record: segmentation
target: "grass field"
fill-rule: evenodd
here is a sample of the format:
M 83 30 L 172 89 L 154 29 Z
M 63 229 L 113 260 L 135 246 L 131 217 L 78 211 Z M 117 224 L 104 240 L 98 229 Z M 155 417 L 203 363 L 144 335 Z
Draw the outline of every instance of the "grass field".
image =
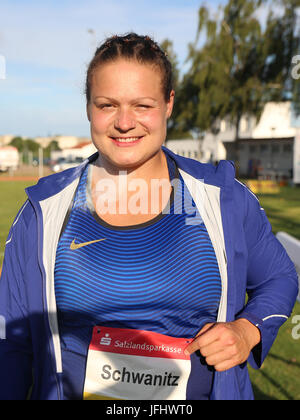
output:
M 300 303 L 297 302 L 291 317 L 280 330 L 279 334 L 265 362 L 260 370 L 254 370 L 250 368 L 250 374 L 255 394 L 256 399 L 263 400 L 300 400 L 300 339 L 296 340 L 292 338 L 292 329 L 296 326 L 292 322 L 294 316 L 300 315 Z M 282 231 L 286 232 L 300 240 L 300 188 L 284 187 L 281 191 L 279 195 L 258 195 L 261 204 L 264 208 L 272 225 L 273 231 L 275 233 Z
M 300 315 L 300 303 L 297 302 L 292 315 L 289 319 L 281 328 L 273 346 L 261 369 L 257 370 L 249 368 L 251 379 L 256 400 L 300 400 L 300 339 L 293 339 L 292 331 L 295 326 L 292 322 L 294 316 Z
M 258 195 L 261 205 L 265 210 L 272 225 L 274 233 L 281 231 L 284 231 L 297 238 L 300 240 L 300 188 L 283 187 L 279 195 Z
M 18 211 L 26 199 L 26 195 L 24 191 L 26 187 L 33 184 L 33 182 L 27 181 L 19 181 L 15 182 L 9 181 L 8 182 L 4 181 L 1 182 L 1 177 L 0 180 L 0 195 L 1 199 L 0 210 L 0 267 L 2 266 L 5 244 L 10 227 Z
M 255 394 L 256 400 L 300 400 L 300 339 L 297 340 L 293 338 L 292 331 L 295 326 L 292 322 L 294 315 L 300 316 L 300 303 L 296 303 L 293 315 L 285 324 L 281 329 L 269 355 L 263 365 L 261 369 L 257 371 L 250 368 L 250 374 Z M 300 189 L 294 188 L 286 187 L 281 190 L 280 195 L 265 195 L 259 196 L 261 204 L 265 209 L 273 228 L 274 233 L 280 231 L 284 231 L 300 239 Z M 5 242 L 8 234 L 9 228 L 18 210 L 26 198 L 24 191 L 25 188 L 33 183 L 28 181 L 6 182 L 4 181 L 0 183 L 0 195 L 1 199 L 0 212 L 0 268 L 2 264 Z

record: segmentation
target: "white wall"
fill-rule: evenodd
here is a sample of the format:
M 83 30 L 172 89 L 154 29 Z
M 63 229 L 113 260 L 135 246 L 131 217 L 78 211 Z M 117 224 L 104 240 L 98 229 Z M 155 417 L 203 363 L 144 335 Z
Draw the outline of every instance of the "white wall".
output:
M 51 154 L 51 158 L 52 160 L 56 160 L 60 158 L 73 159 L 77 157 L 81 157 L 81 158 L 85 159 L 94 154 L 97 150 L 94 145 L 91 143 L 83 147 L 79 148 L 72 148 L 66 149 L 59 151 L 53 151 Z
M 294 137 L 296 133 L 296 129 L 291 126 L 292 118 L 291 102 L 275 103 L 269 102 L 265 107 L 260 120 L 258 124 L 253 131 L 253 138 L 281 138 Z
M 292 125 L 292 113 L 291 102 L 287 102 L 277 103 L 271 102 L 266 105 L 258 123 L 254 117 L 243 116 L 241 120 L 239 136 L 240 139 L 259 138 L 264 138 L 268 139 L 275 138 L 283 138 L 294 137 L 296 133 L 296 129 Z M 235 140 L 235 126 L 228 120 L 225 119 L 220 121 L 218 134 L 214 135 L 210 132 L 206 132 L 204 137 L 202 146 L 203 160 L 206 161 L 210 158 L 214 160 L 226 159 L 226 153 L 224 148 L 220 148 L 218 144 L 232 142 Z
M 173 152 L 182 156 L 198 160 L 200 160 L 201 156 L 201 140 L 193 139 L 182 139 L 176 140 L 178 139 L 174 140 L 168 140 L 165 145 L 169 149 Z

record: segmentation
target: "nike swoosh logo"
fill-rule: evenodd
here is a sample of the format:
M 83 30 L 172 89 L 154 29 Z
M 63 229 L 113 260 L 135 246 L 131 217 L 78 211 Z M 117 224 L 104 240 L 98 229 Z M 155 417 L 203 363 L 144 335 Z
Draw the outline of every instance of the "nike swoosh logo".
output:
M 87 242 L 78 244 L 75 243 L 75 238 L 73 241 L 70 246 L 71 251 L 72 250 L 76 250 L 89 245 L 100 242 L 106 240 L 106 238 L 102 239 L 101 239 Z

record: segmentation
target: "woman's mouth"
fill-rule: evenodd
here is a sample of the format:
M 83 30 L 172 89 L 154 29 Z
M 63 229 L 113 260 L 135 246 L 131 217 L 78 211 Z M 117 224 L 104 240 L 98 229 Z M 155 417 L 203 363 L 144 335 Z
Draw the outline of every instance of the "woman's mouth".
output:
M 110 137 L 113 141 L 113 142 L 119 146 L 128 146 L 137 144 L 143 137 L 144 136 L 140 136 L 138 137 Z

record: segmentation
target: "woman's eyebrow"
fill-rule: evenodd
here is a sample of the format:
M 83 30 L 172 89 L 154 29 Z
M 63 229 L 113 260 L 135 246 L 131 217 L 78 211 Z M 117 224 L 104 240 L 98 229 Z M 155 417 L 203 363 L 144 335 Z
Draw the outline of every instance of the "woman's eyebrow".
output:
M 115 99 L 105 96 L 98 96 L 94 98 L 97 99 L 104 99 L 108 100 L 115 101 Z
M 140 98 L 136 98 L 129 102 L 134 102 L 147 99 L 152 101 L 157 102 L 157 100 L 151 97 L 138 97 Z M 117 99 L 105 96 L 98 96 L 94 98 L 97 99 L 104 99 L 109 100 L 114 102 L 118 102 L 118 100 Z
M 151 97 L 138 97 L 140 98 L 136 98 L 135 101 L 143 100 L 148 99 L 153 100 L 151 101 L 157 102 L 157 100 Z

